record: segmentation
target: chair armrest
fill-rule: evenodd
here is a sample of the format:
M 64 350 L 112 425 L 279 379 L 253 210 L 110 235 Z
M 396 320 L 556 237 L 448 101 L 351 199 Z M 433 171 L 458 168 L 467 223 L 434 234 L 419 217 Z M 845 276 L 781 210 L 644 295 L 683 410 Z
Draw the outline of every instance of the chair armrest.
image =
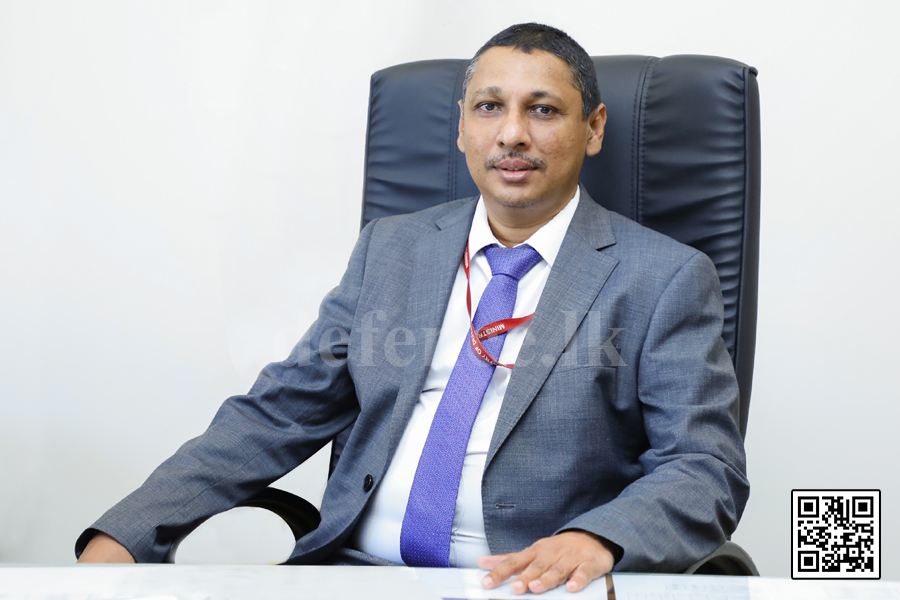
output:
M 728 540 L 712 553 L 695 563 L 685 570 L 684 574 L 728 575 L 745 576 L 759 576 L 758 569 L 749 555 L 738 545 Z
M 296 540 L 316 529 L 320 523 L 321 519 L 319 512 L 311 503 L 293 494 L 274 488 L 269 487 L 262 490 L 247 500 L 238 504 L 237 507 L 253 507 L 266 509 L 278 515 L 288 524 Z
M 274 488 L 269 487 L 264 489 L 245 501 L 240 503 L 235 507 L 243 507 L 262 508 L 274 513 L 284 520 L 290 528 L 295 539 L 297 540 L 317 528 L 321 520 L 318 510 L 307 501 L 293 494 Z M 191 532 L 188 532 L 174 542 L 164 562 L 173 563 L 179 546 L 182 542 Z

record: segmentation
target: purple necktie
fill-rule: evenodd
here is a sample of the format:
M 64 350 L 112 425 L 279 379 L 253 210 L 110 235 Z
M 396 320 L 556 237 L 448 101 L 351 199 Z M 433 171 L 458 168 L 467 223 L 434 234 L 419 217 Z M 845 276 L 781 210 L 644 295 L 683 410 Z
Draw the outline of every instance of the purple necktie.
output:
M 496 368 L 475 355 L 467 335 L 437 409 L 417 467 L 401 529 L 400 546 L 402 560 L 409 566 L 448 567 L 451 532 L 464 457 L 474 422 L 483 398 Z M 516 301 L 518 280 L 541 259 L 540 254 L 528 245 L 511 248 L 491 246 L 484 250 L 493 275 L 479 301 L 473 320 L 475 329 L 498 320 L 511 318 Z M 498 361 L 506 337 L 505 333 L 481 341 L 486 350 Z

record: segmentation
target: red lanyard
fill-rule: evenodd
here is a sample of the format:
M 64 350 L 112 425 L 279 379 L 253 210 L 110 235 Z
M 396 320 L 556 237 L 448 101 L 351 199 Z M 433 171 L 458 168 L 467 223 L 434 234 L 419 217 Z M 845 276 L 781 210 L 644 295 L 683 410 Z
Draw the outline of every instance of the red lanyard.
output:
M 473 350 L 477 356 L 486 362 L 494 366 L 501 366 L 512 370 L 515 364 L 503 364 L 494 359 L 482 344 L 481 340 L 487 339 L 504 333 L 531 320 L 534 313 L 523 317 L 498 320 L 483 326 L 476 331 L 472 320 L 470 284 L 469 280 L 470 272 L 470 262 L 469 245 L 467 241 L 464 257 L 464 269 L 467 280 L 467 295 L 466 299 L 470 325 L 470 342 Z

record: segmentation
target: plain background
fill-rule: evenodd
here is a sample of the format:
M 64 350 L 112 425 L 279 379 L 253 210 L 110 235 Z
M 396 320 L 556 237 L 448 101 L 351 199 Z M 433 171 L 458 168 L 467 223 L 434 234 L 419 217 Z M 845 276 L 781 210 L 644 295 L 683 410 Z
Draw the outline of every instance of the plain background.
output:
M 410 60 L 469 57 L 493 34 L 512 23 L 536 20 L 564 28 L 592 54 L 714 54 L 739 59 L 760 69 L 763 151 L 762 227 L 757 355 L 747 446 L 752 493 L 735 539 L 751 553 L 765 576 L 790 574 L 790 491 L 795 488 L 873 488 L 882 490 L 882 562 L 884 579 L 900 579 L 900 506 L 897 365 L 897 192 L 897 4 L 889 2 L 599 2 L 595 0 L 542 2 L 331 2 L 0 2 L 0 562 L 68 563 L 76 536 L 187 439 L 201 433 L 224 397 L 246 391 L 263 365 L 282 358 L 314 317 L 319 300 L 340 278 L 358 231 L 369 75 L 378 69 Z M 281 485 L 318 503 L 324 487 L 325 462 L 321 456 L 290 475 Z

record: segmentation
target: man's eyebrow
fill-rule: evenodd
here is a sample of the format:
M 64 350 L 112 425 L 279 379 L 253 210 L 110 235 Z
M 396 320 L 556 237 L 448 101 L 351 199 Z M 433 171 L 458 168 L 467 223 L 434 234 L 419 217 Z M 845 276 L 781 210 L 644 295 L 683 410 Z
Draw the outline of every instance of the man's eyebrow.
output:
M 553 100 L 557 102 L 563 102 L 562 98 L 546 90 L 536 90 L 529 95 L 533 99 L 548 99 Z
M 533 100 L 548 99 L 558 102 L 562 102 L 562 98 L 555 94 L 549 91 L 541 89 L 532 91 L 529 95 L 529 98 Z M 502 90 L 499 86 L 493 85 L 495 86 L 489 86 L 475 90 L 474 95 L 479 96 L 496 96 L 502 94 Z
M 501 88 L 498 86 L 487 86 L 479 89 L 474 92 L 477 95 L 497 95 L 501 93 Z

